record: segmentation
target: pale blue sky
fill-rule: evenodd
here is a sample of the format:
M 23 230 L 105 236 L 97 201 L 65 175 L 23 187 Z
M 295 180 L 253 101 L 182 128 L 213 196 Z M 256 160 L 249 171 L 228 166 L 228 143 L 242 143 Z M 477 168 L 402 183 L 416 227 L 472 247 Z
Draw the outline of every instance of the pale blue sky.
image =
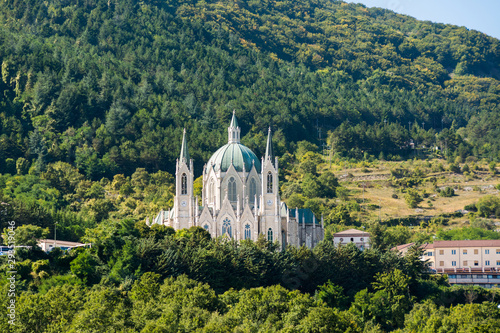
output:
M 368 7 L 379 7 L 389 9 L 399 13 L 408 15 L 420 20 L 427 20 L 440 23 L 448 23 L 480 31 L 496 38 L 500 39 L 500 0 L 343 0 L 347 2 L 362 3 Z

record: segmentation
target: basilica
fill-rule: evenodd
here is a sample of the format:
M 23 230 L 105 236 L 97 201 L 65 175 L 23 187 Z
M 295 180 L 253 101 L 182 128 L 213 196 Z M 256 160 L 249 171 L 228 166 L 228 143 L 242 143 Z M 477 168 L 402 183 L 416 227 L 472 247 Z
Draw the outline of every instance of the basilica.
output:
M 309 209 L 288 208 L 280 199 L 278 181 L 278 158 L 273 156 L 271 128 L 268 133 L 265 155 L 261 160 L 247 147 L 240 143 L 241 131 L 234 112 L 228 131 L 228 143 L 216 151 L 203 167 L 203 185 L 201 201 L 193 195 L 193 161 L 189 157 L 186 131 L 184 130 L 180 155 L 176 165 L 176 193 L 172 210 L 161 210 L 152 223 L 169 226 L 177 230 L 194 226 L 202 227 L 210 233 L 212 237 L 226 237 L 237 240 L 256 240 L 261 233 L 270 242 L 279 242 L 282 247 L 288 245 L 313 247 L 324 238 L 323 218 L 319 221 Z

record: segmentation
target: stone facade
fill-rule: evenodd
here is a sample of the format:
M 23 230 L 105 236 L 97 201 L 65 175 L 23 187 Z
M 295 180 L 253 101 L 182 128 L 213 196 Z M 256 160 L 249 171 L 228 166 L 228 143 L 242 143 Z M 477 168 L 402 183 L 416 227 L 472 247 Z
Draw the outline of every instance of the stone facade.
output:
M 256 240 L 261 233 L 267 240 L 280 243 L 283 247 L 287 245 L 314 247 L 324 236 L 323 220 L 319 221 L 309 209 L 290 209 L 280 200 L 279 189 L 279 170 L 278 159 L 273 156 L 271 130 L 269 129 L 265 155 L 260 161 L 251 150 L 240 143 L 240 128 L 234 113 L 228 132 L 228 143 L 216 151 L 203 168 L 203 187 L 200 207 L 198 198 L 193 196 L 193 162 L 189 157 L 186 132 L 184 132 L 180 156 L 176 166 L 176 193 L 173 208 L 167 211 L 161 210 L 152 223 L 170 226 L 177 230 L 194 226 L 202 227 L 214 237 L 224 236 L 237 240 Z

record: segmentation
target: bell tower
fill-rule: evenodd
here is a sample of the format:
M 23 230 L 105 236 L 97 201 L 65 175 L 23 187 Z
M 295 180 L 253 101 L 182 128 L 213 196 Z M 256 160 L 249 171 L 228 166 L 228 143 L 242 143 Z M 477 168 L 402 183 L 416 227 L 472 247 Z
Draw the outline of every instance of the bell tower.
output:
M 174 223 L 173 227 L 177 230 L 193 226 L 194 219 L 195 201 L 193 195 L 193 183 L 194 179 L 193 170 L 193 160 L 189 158 L 186 134 L 186 130 L 184 128 L 180 157 L 176 163 L 176 194 L 174 202 Z
M 266 239 L 273 242 L 278 241 L 281 243 L 282 239 L 281 234 L 280 203 L 278 169 L 278 159 L 273 157 L 272 142 L 272 135 L 271 128 L 269 128 L 265 156 L 262 162 L 262 168 L 261 177 L 262 185 L 261 208 L 260 212 L 262 220 L 261 225 L 261 229 Z

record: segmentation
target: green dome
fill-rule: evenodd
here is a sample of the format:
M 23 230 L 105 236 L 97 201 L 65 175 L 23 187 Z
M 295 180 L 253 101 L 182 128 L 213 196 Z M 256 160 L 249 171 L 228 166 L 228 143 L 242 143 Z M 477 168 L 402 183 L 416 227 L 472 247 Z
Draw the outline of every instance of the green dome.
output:
M 227 172 L 231 164 L 233 164 L 237 172 L 242 172 L 244 165 L 246 173 L 250 171 L 253 165 L 255 165 L 256 170 L 259 174 L 261 171 L 261 165 L 259 160 L 251 150 L 245 146 L 239 143 L 232 142 L 225 145 L 217 150 L 208 161 L 207 166 L 208 167 L 214 166 L 215 171 Z

